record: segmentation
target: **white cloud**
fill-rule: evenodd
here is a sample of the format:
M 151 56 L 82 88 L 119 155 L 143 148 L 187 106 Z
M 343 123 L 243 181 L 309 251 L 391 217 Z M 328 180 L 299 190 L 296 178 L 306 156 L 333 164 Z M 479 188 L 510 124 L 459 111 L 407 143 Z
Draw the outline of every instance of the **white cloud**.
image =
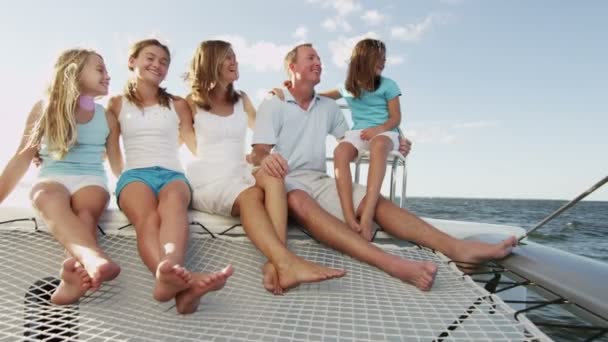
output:
M 424 34 L 429 31 L 434 23 L 438 18 L 436 15 L 429 15 L 421 22 L 414 24 L 408 24 L 404 26 L 396 26 L 391 29 L 391 37 L 398 40 L 405 41 L 410 41 L 414 42 L 419 41 Z
M 291 45 L 280 45 L 272 42 L 261 40 L 263 41 L 248 42 L 244 37 L 236 35 L 223 35 L 215 38 L 225 40 L 231 43 L 240 64 L 253 67 L 257 71 L 277 71 L 283 69 L 283 59 L 285 55 L 293 46 Z
M 349 38 L 341 36 L 337 39 L 329 42 L 328 45 L 332 55 L 332 59 L 333 63 L 339 67 L 344 68 L 347 66 L 353 47 L 355 46 L 357 42 L 365 38 L 373 38 L 378 39 L 381 37 L 376 33 L 371 31 L 361 35 Z
M 352 26 L 343 17 L 337 16 L 338 17 L 329 18 L 325 19 L 322 24 L 322 27 L 331 32 L 335 32 L 339 30 L 343 31 L 344 32 L 348 32 L 352 31 Z
M 308 28 L 305 26 L 298 26 L 293 34 L 293 37 L 300 40 L 304 40 L 307 38 L 308 32 Z
M 472 122 L 467 122 L 454 124 L 454 128 L 472 129 L 485 128 L 493 128 L 498 126 L 498 122 L 494 121 L 476 121 Z
M 339 16 L 345 16 L 349 15 L 354 12 L 361 10 L 362 7 L 359 1 L 353 0 L 308 0 L 308 3 L 315 4 L 319 4 L 323 8 L 332 8 L 336 11 Z
M 486 121 L 458 122 L 411 122 L 407 125 L 411 128 L 406 129 L 405 135 L 414 142 L 421 143 L 434 143 L 443 144 L 452 143 L 458 140 L 465 135 L 470 135 L 472 130 L 481 130 L 499 127 L 499 121 Z
M 381 13 L 377 10 L 373 9 L 374 10 L 368 10 L 360 17 L 369 25 L 377 25 L 382 23 L 386 18 L 386 16 Z
M 405 62 L 405 58 L 402 56 L 396 55 L 392 55 L 387 57 L 387 64 L 390 65 L 399 65 L 404 63 Z

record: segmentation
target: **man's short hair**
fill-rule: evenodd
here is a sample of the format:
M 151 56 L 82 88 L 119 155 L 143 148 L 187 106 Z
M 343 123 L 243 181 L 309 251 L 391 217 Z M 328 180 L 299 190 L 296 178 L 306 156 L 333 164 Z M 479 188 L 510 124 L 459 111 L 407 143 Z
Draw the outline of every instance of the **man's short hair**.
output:
M 311 43 L 304 43 L 296 46 L 289 51 L 286 55 L 284 59 L 284 67 L 288 77 L 289 79 L 291 76 L 289 68 L 289 65 L 296 62 L 297 58 L 297 52 L 299 48 L 304 47 L 313 47 Z

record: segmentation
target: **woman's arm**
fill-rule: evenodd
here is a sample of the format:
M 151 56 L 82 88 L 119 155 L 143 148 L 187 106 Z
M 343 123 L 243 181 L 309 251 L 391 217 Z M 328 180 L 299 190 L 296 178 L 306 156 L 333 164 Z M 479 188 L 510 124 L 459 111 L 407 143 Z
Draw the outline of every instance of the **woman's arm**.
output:
M 180 97 L 174 97 L 174 106 L 176 111 L 179 116 L 180 120 L 179 129 L 180 137 L 182 140 L 193 154 L 196 155 L 196 139 L 193 124 L 193 117 L 191 107 L 187 101 Z
M 18 149 L 5 167 L 0 176 L 0 204 L 9 195 L 27 171 L 32 161 L 38 150 L 39 141 L 34 142 L 33 146 L 27 146 L 34 127 L 42 114 L 43 106 L 42 101 L 40 101 L 34 105 L 28 116 Z
M 106 152 L 112 172 L 116 177 L 119 177 L 124 167 L 124 163 L 119 141 L 120 135 L 120 127 L 118 119 L 118 116 L 120 112 L 122 103 L 122 96 L 118 96 L 110 98 L 106 111 L 106 117 L 110 131 L 109 135 L 106 142 Z
M 251 129 L 255 128 L 254 127 L 256 115 L 256 109 L 255 109 L 246 93 L 241 91 L 241 93 L 243 100 L 244 105 L 244 109 L 247 114 L 248 120 L 248 127 Z

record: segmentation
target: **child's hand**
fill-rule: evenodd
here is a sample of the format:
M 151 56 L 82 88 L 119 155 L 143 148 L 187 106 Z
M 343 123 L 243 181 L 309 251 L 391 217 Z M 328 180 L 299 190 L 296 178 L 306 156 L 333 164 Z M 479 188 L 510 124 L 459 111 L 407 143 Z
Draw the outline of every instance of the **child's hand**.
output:
M 409 153 L 411 149 L 412 144 L 410 140 L 406 138 L 399 135 L 399 151 L 403 156 L 407 156 Z
M 362 130 L 360 135 L 361 139 L 366 140 L 366 141 L 370 140 L 377 135 L 385 131 L 380 127 L 378 126 L 374 127 L 373 127 Z

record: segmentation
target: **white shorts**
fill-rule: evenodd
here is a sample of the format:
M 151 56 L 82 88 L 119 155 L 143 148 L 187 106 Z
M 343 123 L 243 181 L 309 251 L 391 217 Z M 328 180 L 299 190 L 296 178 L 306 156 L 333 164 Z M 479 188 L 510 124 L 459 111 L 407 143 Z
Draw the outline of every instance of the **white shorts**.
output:
M 362 130 L 351 130 L 345 132 L 344 139 L 340 141 L 340 143 L 347 142 L 353 145 L 357 150 L 359 155 L 365 151 L 368 151 L 370 147 L 370 142 L 376 137 L 381 135 L 390 138 L 393 144 L 393 151 L 398 151 L 399 147 L 399 133 L 394 131 L 386 131 L 379 134 L 375 137 L 368 141 L 364 140 L 360 137 Z
M 203 185 L 197 185 L 193 184 L 192 207 L 197 210 L 213 214 L 217 214 L 225 216 L 231 216 L 233 206 L 238 196 L 245 190 L 255 185 L 255 179 L 249 168 L 241 169 L 240 175 L 233 174 L 213 182 L 207 183 Z
M 342 221 L 344 221 L 343 213 L 340 202 L 335 179 L 324 172 L 305 170 L 291 172 L 286 176 L 285 183 L 287 192 L 295 190 L 300 190 L 304 191 L 317 201 L 320 206 L 328 212 Z M 353 183 L 353 200 L 355 211 L 358 207 L 366 194 L 366 187 L 360 184 Z
M 53 176 L 48 176 L 37 179 L 34 186 L 41 183 L 46 182 L 54 182 L 58 183 L 62 185 L 69 191 L 70 195 L 72 195 L 82 188 L 90 186 L 97 186 L 102 188 L 109 193 L 107 182 L 104 178 L 98 176 L 86 175 L 55 175 Z

